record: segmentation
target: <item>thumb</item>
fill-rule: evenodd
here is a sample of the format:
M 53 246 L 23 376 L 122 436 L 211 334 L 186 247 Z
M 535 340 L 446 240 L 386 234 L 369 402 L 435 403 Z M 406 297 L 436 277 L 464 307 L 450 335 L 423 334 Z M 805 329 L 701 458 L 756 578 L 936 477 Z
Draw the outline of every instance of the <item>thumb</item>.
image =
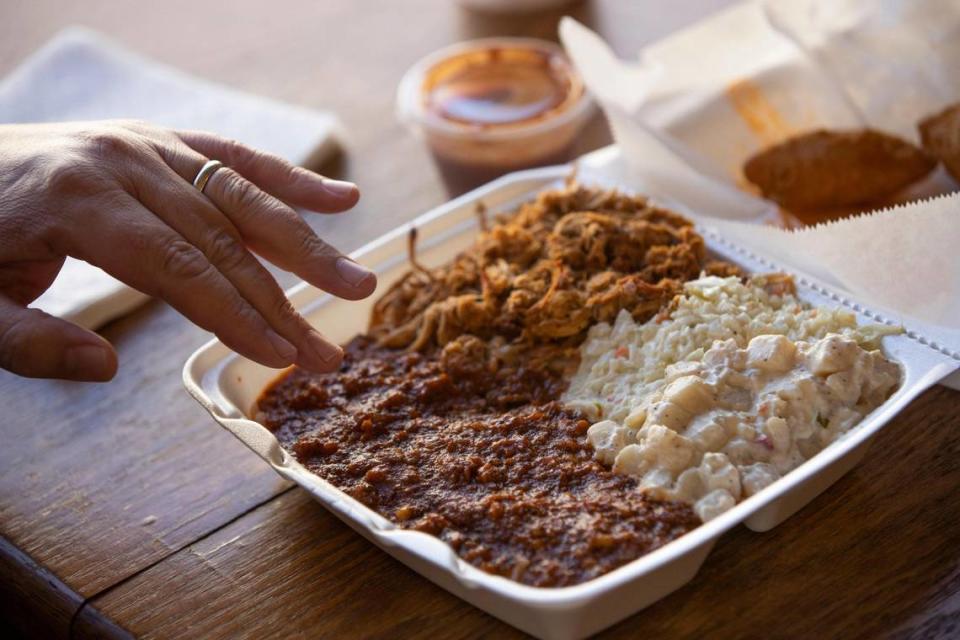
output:
M 0 367 L 22 376 L 41 378 L 56 378 L 84 381 L 107 381 L 115 375 L 117 367 L 116 353 L 108 342 L 95 333 L 35 309 L 25 308 L 0 295 Z

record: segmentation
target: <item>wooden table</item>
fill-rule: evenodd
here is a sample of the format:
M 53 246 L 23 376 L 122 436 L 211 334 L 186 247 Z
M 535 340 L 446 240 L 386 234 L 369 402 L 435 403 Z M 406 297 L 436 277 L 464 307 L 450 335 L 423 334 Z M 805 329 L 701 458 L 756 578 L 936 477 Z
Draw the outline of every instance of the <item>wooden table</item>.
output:
M 102 331 L 119 349 L 121 366 L 118 378 L 106 386 L 23 379 L 0 372 L 3 409 L 0 475 L 0 633 L 16 629 L 27 636 L 232 638 L 239 637 L 509 637 L 521 634 L 439 589 L 362 540 L 301 491 L 291 487 L 211 420 L 181 388 L 180 369 L 186 357 L 209 337 L 162 303 L 152 303 Z M 936 387 L 917 400 L 878 437 L 865 463 L 781 527 L 761 535 L 739 528 L 723 538 L 696 579 L 677 593 L 608 631 L 607 637 L 927 637 L 960 635 L 960 436 L 959 393 Z M 0 74 L 4 74 L 61 27 L 73 23 L 89 25 L 150 56 L 211 79 L 289 102 L 337 110 L 350 132 L 347 154 L 336 173 L 359 183 L 365 195 L 356 210 L 342 217 L 315 217 L 314 224 L 329 239 L 347 251 L 446 198 L 425 150 L 393 118 L 393 91 L 402 72 L 417 58 L 451 41 L 494 34 L 554 37 L 557 14 L 495 19 L 461 11 L 450 1 L 373 2 L 369 0 L 204 3 L 186 0 L 152 3 L 13 1 L 0 6 Z M 727 3 L 723 0 L 596 1 L 568 9 L 600 32 L 623 55 Z M 610 141 L 600 119 L 586 132 L 581 151 Z

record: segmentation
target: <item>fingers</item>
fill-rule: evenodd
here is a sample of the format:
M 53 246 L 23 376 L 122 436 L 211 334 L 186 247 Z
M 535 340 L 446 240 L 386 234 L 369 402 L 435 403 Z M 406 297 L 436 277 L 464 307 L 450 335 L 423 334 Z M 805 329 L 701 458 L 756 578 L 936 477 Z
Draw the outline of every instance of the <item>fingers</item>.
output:
M 28 309 L 0 296 L 0 367 L 21 376 L 43 378 L 57 378 L 81 381 L 108 381 L 115 375 L 117 368 L 117 356 L 111 345 L 97 334 L 35 309 Z
M 307 224 L 290 208 L 229 168 L 222 168 L 213 175 L 203 192 L 236 226 L 246 243 L 258 253 L 281 268 L 293 272 L 311 284 L 340 297 L 352 300 L 362 299 L 372 294 L 376 287 L 376 276 L 319 238 Z
M 248 147 L 238 142 L 205 132 L 195 131 L 179 131 L 178 136 L 187 145 L 207 158 L 219 160 L 236 171 L 268 193 L 293 206 L 320 212 L 341 212 L 355 205 L 359 198 L 359 189 L 352 183 L 325 178 L 313 172 L 296 166 L 277 156 Z
M 176 232 L 202 252 L 206 258 L 234 287 L 237 291 L 267 322 L 273 329 L 297 349 L 297 365 L 313 371 L 328 371 L 337 366 L 342 356 L 342 350 L 319 334 L 294 309 L 270 273 L 247 251 L 240 233 L 227 217 L 205 196 L 180 178 L 168 167 L 157 161 L 158 166 L 146 168 L 154 180 L 144 179 L 138 194 L 144 204 Z M 264 198 L 275 199 L 263 193 Z
M 203 253 L 126 193 L 119 192 L 100 199 L 99 206 L 84 212 L 80 227 L 65 234 L 67 253 L 96 265 L 133 287 L 163 299 L 197 325 L 215 334 L 229 347 L 247 357 L 270 367 L 286 367 L 298 359 L 298 351 L 289 341 L 279 335 L 223 274 L 213 266 Z M 324 371 L 339 365 L 339 348 Z
M 186 132 L 183 137 L 203 150 L 193 149 L 172 133 L 133 123 L 127 127 L 148 138 L 163 162 L 143 158 L 123 170 L 130 180 L 129 193 L 146 206 L 141 208 L 169 226 L 179 256 L 174 261 L 191 263 L 198 272 L 193 276 L 224 284 L 273 330 L 272 336 L 284 340 L 295 349 L 296 363 L 310 370 L 327 371 L 339 366 L 342 350 L 322 337 L 294 310 L 268 271 L 247 251 L 247 246 L 279 266 L 336 295 L 353 300 L 368 296 L 376 287 L 376 276 L 319 239 L 291 208 L 269 192 L 302 206 L 331 211 L 350 206 L 357 200 L 356 186 L 330 181 L 271 156 L 209 134 Z M 213 331 L 232 348 L 264 363 L 263 354 L 251 355 L 255 347 L 236 335 L 230 342 L 230 328 L 219 327 L 216 317 L 204 319 L 204 309 L 191 308 L 185 294 L 168 289 L 158 294 L 200 325 Z M 205 196 L 189 184 L 208 157 L 215 157 L 257 178 L 268 190 L 261 189 L 232 169 L 220 168 L 206 185 Z M 150 285 L 144 274 L 114 261 L 114 270 L 127 270 L 126 278 L 141 279 L 140 289 Z
M 272 263 L 337 296 L 353 300 L 365 298 L 373 292 L 376 286 L 375 275 L 359 265 L 319 238 L 297 213 L 279 199 L 266 192 L 231 167 L 224 167 L 215 172 L 207 183 L 202 195 L 193 188 L 193 197 L 211 202 L 228 217 L 241 236 L 245 244 Z M 206 160 L 205 156 L 187 147 L 166 144 L 159 149 L 164 160 L 181 177 L 194 175 Z M 159 198 L 162 203 L 170 198 Z

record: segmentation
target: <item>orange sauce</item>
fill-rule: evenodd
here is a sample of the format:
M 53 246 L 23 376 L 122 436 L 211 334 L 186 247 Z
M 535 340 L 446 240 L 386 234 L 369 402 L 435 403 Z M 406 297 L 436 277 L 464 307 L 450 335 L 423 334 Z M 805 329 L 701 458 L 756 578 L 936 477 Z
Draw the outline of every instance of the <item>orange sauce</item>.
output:
M 533 47 L 503 45 L 465 51 L 441 61 L 427 71 L 422 86 L 423 109 L 438 125 L 428 128 L 427 138 L 439 169 L 450 192 L 458 194 L 514 170 L 567 162 L 570 158 L 574 140 L 580 123 L 564 124 L 570 111 L 584 96 L 583 86 L 562 53 Z
M 426 109 L 445 119 L 457 123 L 482 127 L 505 126 L 528 123 L 546 118 L 570 97 L 572 86 L 568 68 L 556 55 L 532 49 L 491 48 L 472 52 L 444 61 L 431 69 L 424 86 Z

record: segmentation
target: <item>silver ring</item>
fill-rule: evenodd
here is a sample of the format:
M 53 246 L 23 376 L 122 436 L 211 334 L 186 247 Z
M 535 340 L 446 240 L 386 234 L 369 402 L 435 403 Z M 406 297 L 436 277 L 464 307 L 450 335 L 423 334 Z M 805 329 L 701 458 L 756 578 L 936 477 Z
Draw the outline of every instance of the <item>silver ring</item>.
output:
M 223 163 L 217 160 L 208 160 L 202 167 L 193 181 L 193 186 L 197 188 L 202 193 L 209 180 L 216 171 L 224 166 Z

